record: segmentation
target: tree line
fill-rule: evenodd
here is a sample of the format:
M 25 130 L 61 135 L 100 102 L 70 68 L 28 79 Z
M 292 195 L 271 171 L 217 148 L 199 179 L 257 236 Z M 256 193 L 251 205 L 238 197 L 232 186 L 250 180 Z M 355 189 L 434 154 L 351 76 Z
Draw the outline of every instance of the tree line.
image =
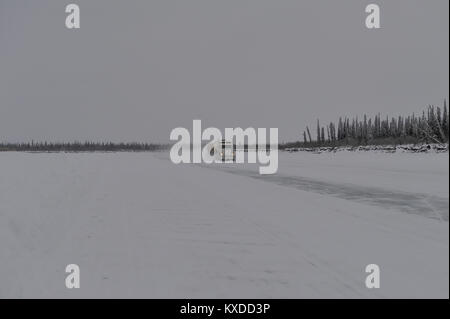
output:
M 329 146 L 339 146 L 378 145 L 412 144 L 425 143 L 448 143 L 449 139 L 449 116 L 446 101 L 444 101 L 443 108 L 431 105 L 419 115 L 412 114 L 406 117 L 402 116 L 394 117 L 383 117 L 379 113 L 373 118 L 369 118 L 365 115 L 361 118 L 356 117 L 350 118 L 341 116 L 337 122 L 331 122 L 325 125 L 321 125 L 317 119 L 315 136 L 313 138 L 310 128 L 307 126 L 303 133 L 300 141 L 283 145 L 285 147 L 306 147 Z
M 96 152 L 94 151 L 103 152 L 136 151 L 155 151 L 167 149 L 169 145 L 161 144 L 143 143 L 133 142 L 127 143 L 123 142 L 119 143 L 107 142 L 92 142 L 88 141 L 84 142 L 71 142 L 67 143 L 57 142 L 56 143 L 50 142 L 38 142 L 33 141 L 25 143 L 0 143 L 0 151 L 19 151 L 42 152 Z
M 380 113 L 369 119 L 365 114 L 361 119 L 357 116 L 352 118 L 340 117 L 337 122 L 333 122 L 323 125 L 317 120 L 314 138 L 308 125 L 303 132 L 301 139 L 295 142 L 280 144 L 278 148 L 301 147 L 343 146 L 378 145 L 389 145 L 431 143 L 446 144 L 449 140 L 449 115 L 446 100 L 442 108 L 431 105 L 419 115 L 412 114 L 406 117 L 402 116 L 394 117 L 381 117 Z M 32 141 L 24 143 L 8 143 L 0 142 L 0 151 L 72 152 L 92 152 L 96 151 L 105 152 L 132 151 L 155 151 L 168 149 L 170 144 L 161 144 L 130 142 L 125 143 L 78 141 L 66 143 L 62 142 L 38 142 Z

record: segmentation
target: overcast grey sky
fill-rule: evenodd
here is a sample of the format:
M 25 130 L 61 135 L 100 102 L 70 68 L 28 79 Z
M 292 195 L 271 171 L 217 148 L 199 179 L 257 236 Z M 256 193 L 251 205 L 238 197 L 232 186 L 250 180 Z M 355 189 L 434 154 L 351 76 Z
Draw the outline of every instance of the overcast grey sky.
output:
M 80 0 L 67 1 L 55 0 L 0 0 L 0 141 L 45 140 L 130 140 L 167 142 L 172 129 L 178 126 L 191 127 L 193 119 L 201 119 L 203 126 L 228 127 L 279 127 L 280 140 L 297 140 L 307 124 L 314 126 L 317 117 L 326 122 L 342 116 L 382 113 L 395 116 L 420 111 L 428 104 L 441 104 L 448 97 L 449 75 L 449 31 L 448 0 L 363 1 L 359 0 L 148 0 L 144 1 Z M 81 10 L 81 30 L 68 30 L 65 26 L 65 6 L 70 2 L 78 4 Z M 365 29 L 365 5 L 376 2 L 381 8 L 381 30 Z

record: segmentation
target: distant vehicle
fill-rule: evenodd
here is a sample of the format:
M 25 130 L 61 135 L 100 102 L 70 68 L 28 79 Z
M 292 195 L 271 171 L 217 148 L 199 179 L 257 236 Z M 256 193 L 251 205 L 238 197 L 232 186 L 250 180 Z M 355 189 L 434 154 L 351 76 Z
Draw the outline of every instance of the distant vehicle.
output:
M 223 140 L 212 142 L 207 145 L 210 156 L 211 156 L 216 160 L 214 161 L 229 162 L 231 161 L 234 162 L 236 161 L 236 152 L 235 147 L 232 142 L 221 139 Z

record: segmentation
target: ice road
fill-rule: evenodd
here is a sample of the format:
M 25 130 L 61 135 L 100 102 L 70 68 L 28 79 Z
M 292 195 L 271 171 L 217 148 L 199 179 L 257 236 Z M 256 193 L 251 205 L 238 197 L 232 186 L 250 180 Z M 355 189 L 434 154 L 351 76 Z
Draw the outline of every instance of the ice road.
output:
M 0 297 L 79 298 L 83 297 L 190 298 L 344 298 L 449 297 L 449 184 L 448 154 L 414 154 L 356 153 L 326 154 L 280 153 L 278 174 L 262 176 L 258 174 L 256 166 L 232 164 L 218 165 L 173 165 L 167 153 L 24 153 L 0 152 Z M 67 289 L 65 267 L 73 263 L 80 266 L 80 289 Z M 367 289 L 365 267 L 373 263 L 380 266 L 380 289 Z

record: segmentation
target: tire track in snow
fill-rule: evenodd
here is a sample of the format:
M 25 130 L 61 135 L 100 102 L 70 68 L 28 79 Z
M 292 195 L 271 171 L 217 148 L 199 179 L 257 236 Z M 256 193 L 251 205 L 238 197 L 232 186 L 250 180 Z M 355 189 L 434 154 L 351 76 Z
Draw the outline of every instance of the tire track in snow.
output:
M 421 216 L 442 221 L 449 221 L 449 200 L 441 197 L 417 193 L 398 192 L 377 187 L 371 187 L 348 184 L 343 184 L 331 183 L 298 176 L 290 176 L 278 174 L 270 175 L 261 175 L 257 172 L 243 169 L 235 169 L 229 166 L 205 165 L 200 166 L 206 167 L 241 176 L 245 176 L 254 179 L 272 183 L 279 185 L 298 189 L 304 191 L 312 192 L 376 206 Z
M 272 183 L 279 185 L 298 189 L 303 191 L 312 192 L 344 199 L 379 207 L 386 209 L 391 209 L 410 214 L 417 215 L 436 220 L 449 222 L 449 199 L 425 194 L 394 191 L 376 187 L 363 186 L 350 184 L 340 184 L 327 182 L 299 176 L 293 176 L 283 175 L 278 173 L 273 175 L 261 175 L 256 171 L 240 168 L 236 169 L 231 164 L 196 164 L 197 166 L 212 169 L 240 176 L 245 176 L 254 179 Z M 157 155 L 156 157 L 165 160 L 170 160 L 168 156 Z

